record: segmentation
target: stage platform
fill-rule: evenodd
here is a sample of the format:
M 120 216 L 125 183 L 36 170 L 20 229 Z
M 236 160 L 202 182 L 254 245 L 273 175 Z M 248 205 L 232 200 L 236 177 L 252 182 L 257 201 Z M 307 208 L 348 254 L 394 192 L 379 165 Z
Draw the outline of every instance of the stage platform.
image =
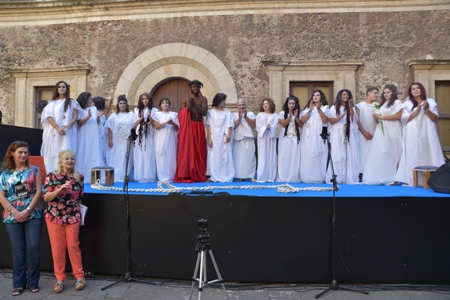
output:
M 203 218 L 208 220 L 209 241 L 223 278 L 228 281 L 259 282 L 326 283 L 332 279 L 332 240 L 331 220 L 333 209 L 333 191 L 301 191 L 294 193 L 279 193 L 275 187 L 284 183 L 254 183 L 247 182 L 215 183 L 173 184 L 178 187 L 189 188 L 180 193 L 156 192 L 157 183 L 142 184 L 129 182 L 129 190 L 140 189 L 141 191 L 129 193 L 131 223 L 131 247 L 133 258 L 133 272 L 138 276 L 159 278 L 188 279 L 192 278 L 197 257 L 195 250 L 198 233 L 197 220 Z M 450 194 L 435 193 L 430 189 L 396 186 L 342 185 L 336 193 L 336 237 L 338 244 L 336 275 L 340 283 L 445 284 L 450 283 Z M 80 232 L 80 244 L 85 272 L 120 276 L 125 273 L 127 261 L 127 227 L 123 183 L 115 182 L 116 191 L 97 190 L 86 184 L 83 203 L 89 207 L 85 223 Z M 6 149 L 11 142 L 17 140 L 29 141 L 31 155 L 39 155 L 42 131 L 3 125 L 0 131 L 0 149 Z M 0 268 L 12 268 L 10 244 L 4 226 L 0 226 Z M 53 270 L 49 238 L 44 224 L 41 243 L 41 269 Z M 318 185 L 293 183 L 293 188 L 330 187 L 329 183 Z M 199 194 L 200 189 L 212 186 L 217 187 L 212 194 Z M 208 278 L 217 278 L 210 262 L 208 266 Z M 266 188 L 242 188 L 246 186 Z M 68 273 L 71 265 L 67 261 Z M 234 186 L 228 190 L 224 186 Z M 197 194 L 189 194 L 192 189 Z
M 198 234 L 197 220 L 203 218 L 208 220 L 209 241 L 222 275 L 227 281 L 262 282 L 328 283 L 331 277 L 332 251 L 331 221 L 333 202 L 332 191 L 301 191 L 297 193 L 280 193 L 275 189 L 219 189 L 225 186 L 278 186 L 284 183 L 253 183 L 248 182 L 218 183 L 173 184 L 174 186 L 190 188 L 197 191 L 203 187 L 215 186 L 214 194 L 188 194 L 188 189 L 182 194 L 130 192 L 131 240 L 134 273 L 139 276 L 162 278 L 190 279 L 193 275 L 197 254 L 194 250 Z M 336 231 L 338 247 L 336 271 L 339 282 L 372 284 L 381 283 L 446 284 L 450 281 L 450 217 L 450 195 L 437 193 L 420 187 L 348 185 L 342 184 L 336 195 Z M 124 184 L 116 182 L 114 186 L 120 191 L 101 191 L 86 185 L 83 203 L 89 207 L 85 226 L 81 228 L 80 239 L 85 271 L 100 274 L 122 275 L 126 270 L 126 231 L 125 194 L 121 190 Z M 42 239 L 42 270 L 52 270 L 52 263 L 47 231 L 44 224 Z M 0 267 L 11 267 L 9 243 L 0 249 Z M 157 183 L 145 184 L 130 182 L 129 189 L 156 189 Z M 331 187 L 331 185 L 314 185 L 298 183 L 291 186 L 300 188 L 315 187 Z M 216 277 L 211 262 L 208 263 L 208 278 Z M 0 239 L 8 240 L 3 225 L 0 229 Z
M 278 197 L 333 197 L 333 190 L 327 191 L 307 190 L 311 188 L 316 189 L 332 189 L 332 184 L 326 184 L 286 183 L 294 188 L 304 189 L 298 192 L 290 193 L 278 192 L 277 188 L 286 184 L 282 182 L 266 183 L 258 183 L 248 180 L 240 182 L 236 181 L 228 183 L 200 182 L 192 183 L 168 183 L 177 188 L 184 189 L 185 193 L 196 191 L 210 190 L 214 193 L 228 193 L 234 196 Z M 342 184 L 338 185 L 339 189 L 335 194 L 337 198 L 346 197 L 409 197 L 432 198 L 449 198 L 450 194 L 440 193 L 436 193 L 431 189 L 416 188 L 408 186 L 367 185 L 361 184 L 350 185 Z M 140 183 L 131 181 L 128 185 L 131 194 L 136 195 L 152 195 L 167 196 L 169 192 L 161 192 L 153 191 L 158 188 L 158 182 Z M 116 190 L 108 190 L 109 186 L 104 190 L 92 188 L 90 184 L 85 184 L 85 192 L 96 194 L 112 194 L 123 193 L 124 184 L 116 181 L 113 187 Z M 163 187 L 169 189 L 170 187 L 164 184 Z

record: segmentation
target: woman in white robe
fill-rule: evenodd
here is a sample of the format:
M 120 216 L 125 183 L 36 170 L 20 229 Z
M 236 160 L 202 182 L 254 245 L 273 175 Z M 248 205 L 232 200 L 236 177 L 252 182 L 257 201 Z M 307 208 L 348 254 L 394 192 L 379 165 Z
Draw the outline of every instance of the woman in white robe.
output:
M 264 98 L 262 102 L 260 111 L 256 117 L 256 129 L 258 133 L 257 142 L 258 159 L 257 166 L 257 179 L 251 181 L 264 182 L 273 182 L 276 180 L 277 172 L 276 140 L 276 135 L 279 118 L 278 114 L 275 113 L 275 104 L 271 98 Z
M 133 113 L 129 111 L 126 96 L 121 94 L 118 98 L 117 109 L 107 120 L 104 127 L 108 130 L 108 147 L 106 151 L 107 165 L 114 168 L 115 182 L 123 182 L 125 177 L 125 172 L 127 159 L 126 159 L 128 139 L 133 128 Z M 127 175 L 130 178 L 133 166 L 133 145 L 131 145 L 129 156 Z
M 41 122 L 43 126 L 43 137 L 41 150 L 41 154 L 44 158 L 45 167 L 47 172 L 51 172 L 57 169 L 59 158 L 59 152 L 62 150 L 69 149 L 76 153 L 77 149 L 77 123 L 80 107 L 76 101 L 70 98 L 70 88 L 68 84 L 62 80 L 56 83 L 53 92 L 53 100 L 50 101 L 44 109 L 41 116 Z
M 77 101 L 82 109 L 80 113 L 80 118 L 78 122 L 78 132 L 77 153 L 76 168 L 80 173 L 84 174 L 84 183 L 91 183 L 91 168 L 98 166 L 103 166 L 102 149 L 100 131 L 100 127 L 104 127 L 100 123 L 100 118 L 96 107 L 91 105 L 92 101 L 92 93 L 84 92 L 78 96 Z
M 213 99 L 212 108 L 207 112 L 206 122 L 208 149 L 209 154 L 207 157 L 207 161 L 208 169 L 211 175 L 210 180 L 214 182 L 229 182 L 233 181 L 234 175 L 234 166 L 233 162 L 231 137 L 234 126 L 234 119 L 229 109 L 225 108 L 227 95 L 222 93 L 217 93 Z
M 99 126 L 99 135 L 101 139 L 100 143 L 102 158 L 102 165 L 106 165 L 106 150 L 108 146 L 108 134 L 107 130 L 104 126 L 106 122 L 107 116 L 111 107 L 112 101 L 112 97 L 106 97 L 106 98 L 98 96 L 93 98 L 93 104 L 97 108 L 100 121 Z
M 156 112 L 153 118 L 154 120 L 153 125 L 155 129 L 154 139 L 156 159 L 156 167 L 158 180 L 163 181 L 172 182 L 174 178 L 176 170 L 177 146 L 179 126 L 178 116 L 176 112 L 169 111 L 171 103 L 168 98 L 163 97 L 159 103 L 160 111 Z
M 420 166 L 434 166 L 439 167 L 445 163 L 442 150 L 436 128 L 436 121 L 439 117 L 437 102 L 433 99 L 427 98 L 425 89 L 421 83 L 415 82 L 409 87 L 408 96 L 403 106 L 401 121 L 403 125 L 403 150 L 398 170 L 397 169 L 396 181 L 404 183 L 409 186 L 413 186 L 413 168 Z
M 374 112 L 373 116 L 378 122 L 369 150 L 365 166 L 363 172 L 363 183 L 368 184 L 388 184 L 394 182 L 402 150 L 402 126 L 400 120 L 401 118 L 403 105 L 401 101 L 397 99 L 397 90 L 396 86 L 388 83 L 385 87 L 381 96 L 380 108 L 379 112 Z
M 304 124 L 302 128 L 300 175 L 303 182 L 308 183 L 324 183 L 326 174 L 326 166 L 328 155 L 328 148 L 326 140 L 323 140 L 320 134 L 322 133 L 323 127 L 328 127 L 328 117 L 329 107 L 324 93 L 320 90 L 315 90 L 305 108 L 301 113 L 300 118 Z
M 134 111 L 134 127 L 138 136 L 135 142 L 134 153 L 134 180 L 142 183 L 145 182 L 152 182 L 156 180 L 156 162 L 155 153 L 154 136 L 153 117 L 158 110 L 156 108 L 152 108 L 152 99 L 149 93 L 144 93 L 139 96 L 138 106 Z
M 343 89 L 338 92 L 335 103 L 330 109 L 328 115 L 331 124 L 330 131 L 331 154 L 337 183 L 356 184 L 359 180 L 358 176 L 360 171 L 359 165 L 358 128 L 357 122 L 358 118 L 357 108 L 354 107 L 352 93 L 348 89 Z M 332 178 L 331 169 L 330 165 L 327 170 L 326 181 L 328 184 Z
M 277 182 L 301 182 L 300 173 L 301 148 L 300 141 L 300 131 L 303 124 L 299 117 L 300 106 L 298 98 L 292 95 L 286 99 L 283 109 L 279 114 L 279 121 L 280 127 L 278 143 L 278 171 Z

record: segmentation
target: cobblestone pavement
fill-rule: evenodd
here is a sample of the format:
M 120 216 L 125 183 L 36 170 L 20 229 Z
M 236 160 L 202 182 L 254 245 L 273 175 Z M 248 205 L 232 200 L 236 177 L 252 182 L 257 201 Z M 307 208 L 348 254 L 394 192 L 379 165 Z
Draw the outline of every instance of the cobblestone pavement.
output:
M 90 299 L 129 299 L 186 300 L 190 298 L 191 283 L 187 281 L 148 279 L 149 284 L 137 282 L 122 282 L 103 291 L 100 289 L 114 282 L 118 278 L 107 278 L 87 277 L 85 290 L 75 291 L 75 280 L 68 276 L 63 292 L 59 294 L 54 294 L 52 288 L 55 280 L 52 274 L 48 273 L 41 274 L 40 287 L 40 292 L 34 294 L 27 290 L 17 297 L 12 297 L 12 275 L 10 270 L 3 270 L 0 276 L 0 299 L 26 300 L 31 299 L 63 299 L 67 300 Z M 433 286 L 427 285 L 382 285 L 356 286 L 341 285 L 341 287 L 352 287 L 358 290 L 369 291 L 368 295 L 356 292 L 341 290 L 332 290 L 319 298 L 325 300 L 354 300 L 358 299 L 371 300 L 391 300 L 395 299 L 414 300 L 424 299 L 433 300 L 450 299 L 450 286 L 446 285 Z M 226 287 L 229 300 L 272 300 L 315 299 L 315 295 L 326 289 L 327 285 L 281 284 L 262 285 L 258 284 L 227 284 Z M 227 299 L 226 294 L 219 285 L 211 287 L 205 287 L 200 299 L 211 300 Z M 194 289 L 192 299 L 199 299 L 197 285 Z

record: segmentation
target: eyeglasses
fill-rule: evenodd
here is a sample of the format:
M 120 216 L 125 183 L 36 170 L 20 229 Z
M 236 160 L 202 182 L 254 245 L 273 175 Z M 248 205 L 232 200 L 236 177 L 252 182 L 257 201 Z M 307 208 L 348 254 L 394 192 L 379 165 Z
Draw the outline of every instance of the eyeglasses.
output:
M 16 142 L 12 142 L 16 145 L 26 145 L 26 147 L 28 147 L 28 143 L 24 141 L 14 141 Z

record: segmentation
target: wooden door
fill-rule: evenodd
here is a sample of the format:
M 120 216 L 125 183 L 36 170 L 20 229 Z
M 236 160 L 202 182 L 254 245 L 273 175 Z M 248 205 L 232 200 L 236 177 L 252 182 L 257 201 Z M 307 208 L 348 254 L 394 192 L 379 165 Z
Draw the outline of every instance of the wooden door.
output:
M 435 81 L 436 101 L 438 105 L 439 118 L 436 123 L 438 133 L 443 151 L 450 151 L 450 81 Z
M 182 101 L 190 94 L 190 89 L 188 85 L 190 81 L 185 79 L 178 78 L 174 79 L 171 79 L 165 82 L 160 85 L 154 90 L 152 94 L 153 102 L 153 107 L 159 108 L 159 102 L 161 98 L 165 97 L 169 99 L 171 103 L 171 106 L 170 110 L 177 112 L 180 110 Z

